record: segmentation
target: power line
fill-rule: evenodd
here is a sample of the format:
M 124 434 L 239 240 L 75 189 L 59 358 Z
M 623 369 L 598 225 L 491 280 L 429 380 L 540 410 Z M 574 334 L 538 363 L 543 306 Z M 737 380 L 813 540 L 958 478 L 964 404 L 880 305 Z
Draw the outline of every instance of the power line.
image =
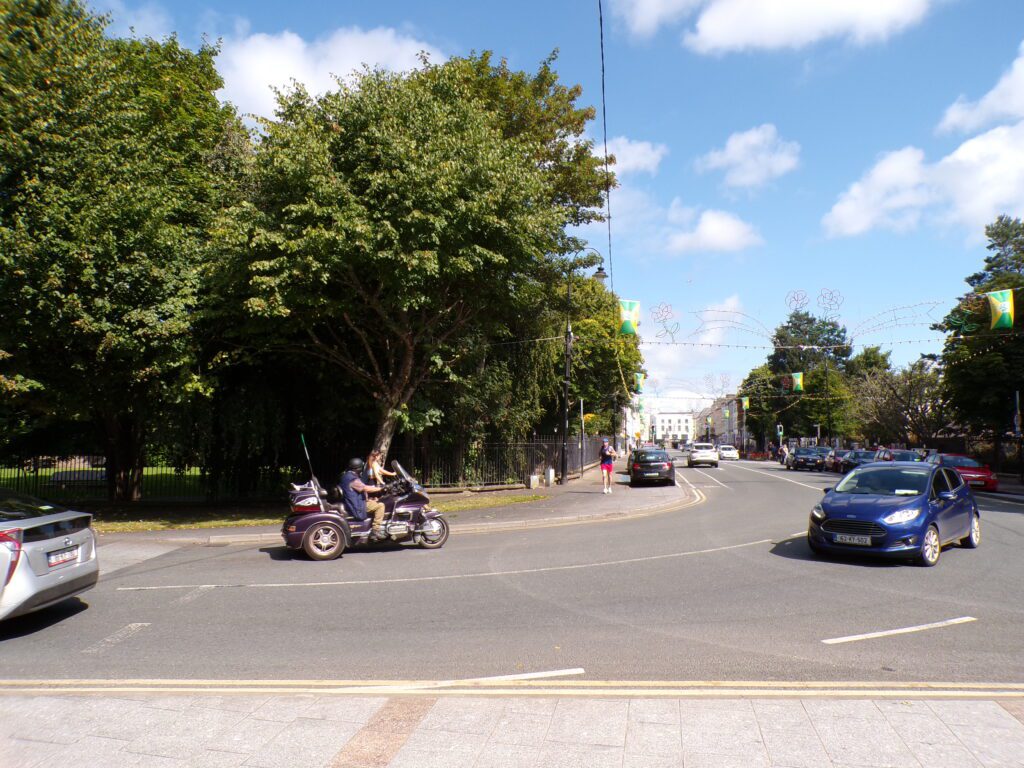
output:
M 601 93 L 604 158 L 606 203 L 606 215 L 608 238 L 608 245 L 607 249 L 608 255 L 609 273 L 611 294 L 614 294 L 614 275 L 612 255 L 612 241 L 610 201 L 610 176 L 608 156 L 608 144 L 606 106 L 605 63 L 605 58 L 603 24 L 603 11 L 602 0 L 598 0 L 601 73 Z

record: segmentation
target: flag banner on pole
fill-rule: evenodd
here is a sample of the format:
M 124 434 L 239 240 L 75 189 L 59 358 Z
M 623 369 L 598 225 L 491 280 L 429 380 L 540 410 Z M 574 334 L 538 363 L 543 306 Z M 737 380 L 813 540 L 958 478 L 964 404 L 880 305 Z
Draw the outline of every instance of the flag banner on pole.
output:
M 728 419 L 729 417 L 730 419 L 730 409 L 725 407 L 724 412 L 724 418 Z
M 620 320 L 619 333 L 622 335 L 637 335 L 640 322 L 640 301 L 626 300 L 620 299 Z
M 713 417 L 709 415 L 709 416 L 706 417 L 706 420 L 708 424 L 712 424 L 713 422 Z
M 749 409 L 749 397 L 742 397 L 741 400 L 742 407 L 744 411 L 750 410 Z
M 803 372 L 797 372 L 792 374 L 793 390 L 795 392 L 804 392 L 803 379 Z
M 1014 319 L 1013 289 L 985 293 L 988 299 L 991 311 L 991 322 L 990 329 L 1004 328 L 1008 329 L 1013 327 Z
M 635 380 L 635 384 L 637 393 L 642 393 L 644 384 L 646 380 L 646 374 L 640 373 L 634 373 Z

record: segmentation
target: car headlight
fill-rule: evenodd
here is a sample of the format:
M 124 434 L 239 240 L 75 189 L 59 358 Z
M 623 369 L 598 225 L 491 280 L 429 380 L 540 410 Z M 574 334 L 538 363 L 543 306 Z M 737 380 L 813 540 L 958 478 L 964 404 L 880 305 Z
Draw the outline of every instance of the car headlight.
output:
M 890 524 L 896 524 L 905 523 L 913 520 L 919 516 L 921 510 L 911 507 L 894 512 L 883 518 L 883 522 Z
M 817 504 L 811 509 L 811 514 L 815 519 L 820 521 L 825 519 L 826 515 L 821 505 Z

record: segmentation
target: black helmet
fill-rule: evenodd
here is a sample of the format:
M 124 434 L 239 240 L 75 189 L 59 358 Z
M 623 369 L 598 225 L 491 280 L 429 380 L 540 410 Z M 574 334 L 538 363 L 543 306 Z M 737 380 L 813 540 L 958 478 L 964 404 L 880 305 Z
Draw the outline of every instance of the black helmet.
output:
M 351 458 L 348 463 L 348 470 L 358 473 L 362 472 L 365 466 L 364 461 L 360 458 Z

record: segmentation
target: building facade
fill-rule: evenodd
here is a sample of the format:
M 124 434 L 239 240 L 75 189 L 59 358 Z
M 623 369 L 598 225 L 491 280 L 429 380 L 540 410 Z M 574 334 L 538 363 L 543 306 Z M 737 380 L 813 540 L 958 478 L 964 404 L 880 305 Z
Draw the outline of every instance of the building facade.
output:
M 652 416 L 653 436 L 655 440 L 684 443 L 692 440 L 694 436 L 693 414 L 689 412 L 669 412 L 665 411 Z

